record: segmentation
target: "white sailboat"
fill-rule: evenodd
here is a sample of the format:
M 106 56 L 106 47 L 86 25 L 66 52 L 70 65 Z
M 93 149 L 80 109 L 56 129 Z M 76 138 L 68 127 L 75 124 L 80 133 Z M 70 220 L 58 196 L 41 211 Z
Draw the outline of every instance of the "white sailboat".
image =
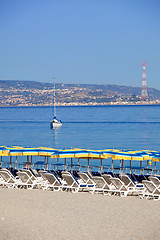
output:
M 54 82 L 53 97 L 53 116 L 54 114 L 53 120 L 49 123 L 51 124 L 51 128 L 61 127 L 62 125 L 62 121 L 58 119 L 57 120 L 56 113 L 56 109 L 55 94 L 55 78 L 53 78 Z

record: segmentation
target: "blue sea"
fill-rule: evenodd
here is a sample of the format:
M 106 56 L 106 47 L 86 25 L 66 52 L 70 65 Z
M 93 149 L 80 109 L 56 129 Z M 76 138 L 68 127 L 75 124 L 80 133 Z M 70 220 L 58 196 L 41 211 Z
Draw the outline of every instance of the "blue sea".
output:
M 16 145 L 26 147 L 50 147 L 58 149 L 79 148 L 96 150 L 101 149 L 111 149 L 109 148 L 128 150 L 145 150 L 147 149 L 160 151 L 160 105 L 142 105 L 140 106 L 84 106 L 56 107 L 57 117 L 61 119 L 63 123 L 62 127 L 54 129 L 50 129 L 50 122 L 53 117 L 53 111 L 52 107 L 4 107 L 0 108 L 0 146 L 14 146 Z M 95 163 L 98 167 L 100 164 L 99 159 Z M 139 162 L 135 162 L 133 166 L 139 166 Z M 129 165 L 128 161 L 125 161 L 125 165 Z M 111 165 L 111 160 L 106 163 Z M 154 168 L 154 164 L 152 161 L 152 168 Z M 26 161 L 24 158 L 20 162 Z M 146 167 L 146 162 L 142 164 Z M 115 163 L 117 167 L 120 163 Z M 157 164 L 158 169 L 160 168 L 159 164 Z
M 46 146 L 61 149 L 78 147 L 76 148 L 95 149 L 106 149 L 110 148 L 123 149 L 132 149 L 137 150 L 148 149 L 160 151 L 160 105 L 146 105 L 142 106 L 84 106 L 56 107 L 57 117 L 61 119 L 63 123 L 62 127 L 55 129 L 50 129 L 50 122 L 53 112 L 51 107 L 0 107 L 0 145 L 10 146 L 14 145 L 34 147 Z

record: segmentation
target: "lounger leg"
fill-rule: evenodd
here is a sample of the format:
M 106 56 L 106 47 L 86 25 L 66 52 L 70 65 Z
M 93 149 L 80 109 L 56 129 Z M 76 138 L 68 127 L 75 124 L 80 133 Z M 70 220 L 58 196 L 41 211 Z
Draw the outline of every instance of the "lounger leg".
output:
M 77 193 L 78 192 L 80 188 L 74 188 L 72 189 L 71 190 L 72 193 Z
M 120 195 L 120 197 L 127 197 L 128 192 L 121 192 Z
M 111 192 L 104 191 L 103 194 L 107 196 L 111 196 Z
M 158 201 L 160 200 L 160 196 L 155 196 L 154 195 L 153 200 Z
M 30 190 L 34 189 L 33 188 L 33 185 L 27 185 L 27 189 Z

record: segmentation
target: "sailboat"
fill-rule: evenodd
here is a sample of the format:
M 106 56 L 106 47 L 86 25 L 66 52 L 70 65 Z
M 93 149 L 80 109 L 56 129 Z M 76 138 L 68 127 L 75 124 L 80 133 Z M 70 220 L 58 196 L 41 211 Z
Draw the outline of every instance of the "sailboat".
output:
M 62 126 L 62 121 L 57 118 L 56 115 L 56 110 L 55 95 L 55 78 L 53 78 L 54 82 L 53 97 L 53 116 L 54 114 L 53 120 L 49 123 L 51 124 L 51 128 L 54 128 Z

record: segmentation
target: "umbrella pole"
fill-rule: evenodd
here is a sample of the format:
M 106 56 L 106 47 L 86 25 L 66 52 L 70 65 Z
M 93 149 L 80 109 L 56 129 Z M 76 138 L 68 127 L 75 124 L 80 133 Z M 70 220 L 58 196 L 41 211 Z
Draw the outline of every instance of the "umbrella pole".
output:
M 147 168 L 148 170 L 149 161 L 148 159 L 147 162 Z M 148 171 L 147 169 L 147 173 L 148 175 Z
M 58 169 L 59 158 L 57 158 L 57 171 Z
M 1 169 L 2 167 L 2 155 L 1 157 Z
M 11 170 L 12 158 L 10 155 L 10 170 Z
M 89 157 L 88 159 L 88 173 L 89 171 Z
M 47 155 L 47 164 L 46 168 L 48 171 L 48 165 L 49 157 Z
M 66 170 L 66 158 L 64 159 L 65 161 L 65 172 Z
M 131 174 L 131 159 L 130 161 L 130 176 Z
M 29 156 L 27 156 L 27 167 L 29 170 Z
M 45 155 L 44 157 L 44 163 L 43 170 L 45 170 L 46 157 Z
M 71 172 L 73 175 L 73 159 L 71 157 Z
M 154 175 L 156 175 L 156 162 L 155 160 L 154 167 Z
M 43 170 L 45 170 L 46 157 L 45 155 L 44 159 L 44 163 Z
M 15 170 L 17 167 L 17 157 L 16 155 L 15 166 Z
M 102 172 L 102 168 L 103 170 L 102 163 L 102 158 L 100 159 L 101 161 L 101 174 Z
M 112 175 L 113 173 L 113 157 L 112 159 Z
M 32 168 L 32 155 L 31 157 L 31 170 Z
M 140 174 L 142 174 L 142 161 L 140 161 Z
M 78 159 L 78 164 L 77 168 L 80 172 L 79 160 L 79 157 Z
M 121 175 L 121 170 L 122 162 L 120 159 L 120 168 L 119 172 Z
M 124 160 L 122 160 L 121 173 L 121 177 L 123 173 L 123 166 Z

